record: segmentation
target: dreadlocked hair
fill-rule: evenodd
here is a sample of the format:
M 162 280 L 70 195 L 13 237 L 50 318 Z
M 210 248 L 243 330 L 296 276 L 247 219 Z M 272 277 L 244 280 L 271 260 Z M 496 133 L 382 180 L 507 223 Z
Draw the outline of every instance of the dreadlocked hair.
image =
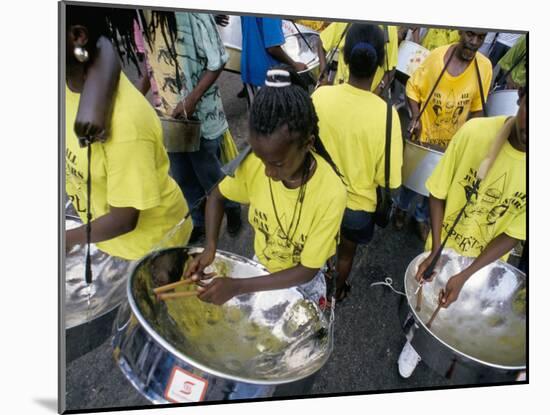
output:
M 286 86 L 270 86 L 262 87 L 255 97 L 250 111 L 249 124 L 249 129 L 259 135 L 270 135 L 276 130 L 285 125 L 288 127 L 289 133 L 296 133 L 301 141 L 297 144 L 303 145 L 312 134 L 314 138 L 314 151 L 322 157 L 343 181 L 342 175 L 323 144 L 319 136 L 318 118 L 312 101 L 307 91 L 307 86 L 296 71 L 287 65 L 280 65 L 273 69 L 287 71 L 291 78 Z
M 161 35 L 173 66 L 175 67 L 176 83 L 178 88 L 180 91 L 183 85 L 181 78 L 179 66 L 177 57 L 177 53 L 175 45 L 178 40 L 178 35 L 177 22 L 175 12 L 171 11 L 164 11 L 152 10 L 151 12 L 149 24 L 145 25 L 144 30 L 144 36 L 150 48 L 154 50 L 157 33 Z M 146 22 L 147 20 L 143 11 L 141 8 L 138 12 L 142 22 Z
M 90 43 L 95 45 L 101 36 L 105 36 L 111 41 L 120 57 L 128 63 L 131 61 L 137 69 L 139 74 L 141 75 L 140 67 L 138 63 L 137 52 L 137 47 L 134 40 L 133 22 L 136 17 L 136 11 L 132 9 L 112 8 L 89 6 L 66 5 L 66 30 L 75 25 L 81 25 L 86 27 L 89 33 L 89 39 Z

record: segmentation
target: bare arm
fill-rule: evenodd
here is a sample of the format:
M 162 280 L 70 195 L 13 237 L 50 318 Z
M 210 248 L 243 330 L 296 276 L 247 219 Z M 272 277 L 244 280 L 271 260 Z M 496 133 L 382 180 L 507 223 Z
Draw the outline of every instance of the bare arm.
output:
M 97 43 L 97 54 L 94 58 L 93 62 L 87 67 L 86 78 L 80 98 L 78 112 L 75 121 L 75 132 L 78 137 L 96 137 L 101 140 L 106 139 L 109 120 L 111 112 L 114 94 L 120 77 L 121 67 L 118 56 L 114 48 L 108 39 L 101 37 Z
M 445 290 L 440 296 L 439 301 L 445 309 L 457 299 L 463 286 L 471 276 L 485 266 L 495 261 L 511 250 L 520 241 L 501 232 L 496 238 L 492 240 L 470 266 L 458 274 L 450 278 L 447 283 Z
M 430 255 L 419 265 L 416 275 L 416 280 L 420 282 L 423 278 L 423 274 L 431 263 L 441 245 L 441 233 L 443 222 L 443 218 L 446 202 L 446 200 L 436 198 L 430 194 L 429 201 L 430 214 L 432 237 L 432 246 Z M 433 279 L 434 275 L 433 273 L 432 275 L 428 280 Z
M 469 119 L 481 117 L 485 116 L 484 115 L 482 109 L 481 111 L 471 112 L 469 115 Z
M 207 199 L 205 215 L 206 231 L 206 246 L 203 252 L 195 257 L 191 262 L 184 276 L 188 278 L 194 274 L 202 274 L 204 269 L 214 261 L 219 234 L 224 213 L 224 201 L 225 199 L 219 190 L 219 186 L 216 186 L 209 195 Z
M 291 268 L 268 275 L 251 278 L 236 279 L 232 278 L 215 278 L 211 283 L 204 287 L 199 287 L 199 298 L 204 301 L 220 305 L 224 303 L 236 295 L 240 295 L 254 292 L 281 289 L 293 287 L 310 281 L 317 273 L 318 269 L 309 268 L 299 264 Z
M 117 208 L 119 207 L 110 207 L 109 213 L 96 219 L 91 222 L 91 243 L 100 242 L 114 238 L 132 231 L 137 225 L 139 217 L 139 210 L 131 207 Z M 86 224 L 82 226 L 66 231 L 66 247 L 67 253 L 75 245 L 79 244 L 81 245 L 86 243 Z
M 178 118 L 185 115 L 186 113 L 189 118 L 194 113 L 196 106 L 201 98 L 214 83 L 216 81 L 223 70 L 223 66 L 215 71 L 205 70 L 196 86 L 185 99 L 185 108 L 183 100 L 179 102 L 173 112 L 172 117 Z
M 289 65 L 298 72 L 308 69 L 306 64 L 300 62 L 296 62 L 288 56 L 281 46 L 273 46 L 266 49 L 268 53 L 276 59 L 281 62 Z
M 407 101 L 411 110 L 412 115 L 411 120 L 407 129 L 407 131 L 411 134 L 411 138 L 415 137 L 419 139 L 422 131 L 422 127 L 421 122 L 419 118 L 420 108 L 420 104 L 411 98 L 407 97 Z
M 326 56 L 326 52 L 323 47 L 322 43 L 323 42 L 319 40 L 317 47 L 318 48 L 317 53 L 318 51 L 319 63 L 319 68 L 320 74 L 323 74 L 322 78 L 319 79 L 319 84 L 322 85 L 326 85 L 328 82 L 328 74 L 325 69 L 327 65 Z

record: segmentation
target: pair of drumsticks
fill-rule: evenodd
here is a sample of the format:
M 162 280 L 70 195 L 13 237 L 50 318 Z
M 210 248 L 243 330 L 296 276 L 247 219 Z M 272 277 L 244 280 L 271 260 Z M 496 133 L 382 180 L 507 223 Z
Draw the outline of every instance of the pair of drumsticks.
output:
M 190 297 L 198 295 L 198 291 L 187 291 L 173 292 L 169 293 L 168 291 L 171 291 L 178 287 L 186 285 L 194 284 L 197 286 L 201 286 L 200 282 L 193 279 L 194 274 L 191 278 L 183 279 L 179 281 L 161 286 L 152 290 L 159 300 L 164 300 L 181 298 Z M 204 274 L 202 279 L 212 278 L 217 275 L 214 271 L 213 273 Z

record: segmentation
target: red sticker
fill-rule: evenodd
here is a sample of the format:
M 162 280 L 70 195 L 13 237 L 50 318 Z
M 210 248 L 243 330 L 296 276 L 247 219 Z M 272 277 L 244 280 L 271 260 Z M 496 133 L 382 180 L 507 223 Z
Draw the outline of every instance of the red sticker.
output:
M 208 381 L 189 372 L 177 366 L 174 366 L 165 393 L 165 398 L 169 401 L 175 403 L 198 402 L 203 401 L 208 385 Z

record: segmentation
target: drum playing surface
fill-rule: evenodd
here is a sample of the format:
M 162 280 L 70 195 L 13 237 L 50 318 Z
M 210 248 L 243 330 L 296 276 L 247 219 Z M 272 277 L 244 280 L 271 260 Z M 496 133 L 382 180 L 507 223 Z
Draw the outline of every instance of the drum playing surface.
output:
M 179 357 L 193 365 L 211 373 L 248 382 L 282 382 L 305 377 L 319 369 L 327 360 L 332 348 L 327 320 L 315 302 L 308 299 L 302 291 L 296 288 L 253 293 L 235 297 L 221 306 L 205 303 L 195 296 L 161 300 L 156 297 L 152 290 L 159 285 L 179 280 L 192 253 L 200 252 L 186 248 L 176 248 L 158 252 L 140 262 L 130 280 L 130 305 L 141 323 L 149 333 L 154 332 L 156 340 L 175 352 Z M 244 278 L 268 274 L 262 266 L 248 259 L 219 251 L 214 262 L 206 271 L 215 271 L 218 276 Z M 193 285 L 185 285 L 175 289 L 181 291 L 196 290 Z
M 526 283 L 524 273 L 501 261 L 496 261 L 472 275 L 463 287 L 458 299 L 446 309 L 442 308 L 431 325 L 431 333 L 448 346 L 459 352 L 484 363 L 504 367 L 525 367 L 526 361 Z M 425 325 L 429 320 L 437 306 L 439 290 L 444 289 L 448 280 L 473 262 L 473 258 L 462 257 L 450 249 L 445 249 L 435 270 L 436 276 L 434 280 L 423 285 L 423 298 L 420 312 L 415 312 L 418 319 Z M 427 256 L 427 252 L 416 257 L 408 266 L 405 278 L 405 287 L 408 300 L 413 311 L 416 303 L 415 292 L 418 286 L 414 277 L 419 265 Z

